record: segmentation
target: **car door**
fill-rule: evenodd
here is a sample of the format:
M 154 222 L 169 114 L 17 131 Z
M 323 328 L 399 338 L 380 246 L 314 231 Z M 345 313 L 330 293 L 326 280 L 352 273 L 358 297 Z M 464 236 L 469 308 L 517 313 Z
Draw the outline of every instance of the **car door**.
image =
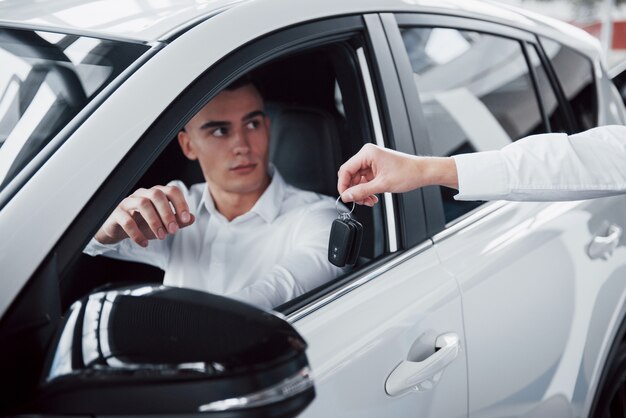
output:
M 181 128 L 187 118 L 232 79 L 265 60 L 291 54 L 321 39 L 333 41 L 352 34 L 365 41 L 357 50 L 356 79 L 366 92 L 370 118 L 365 122 L 374 134 L 371 141 L 406 152 L 415 153 L 393 64 L 378 15 L 354 16 L 319 20 L 309 24 L 300 24 L 297 17 L 277 19 L 269 29 L 254 19 L 245 31 L 202 53 L 189 56 L 189 51 L 205 50 L 198 46 L 222 33 L 232 22 L 224 17 L 213 25 L 206 21 L 172 42 L 143 66 L 98 109 L 4 209 L 1 220 L 20 219 L 19 212 L 32 221 L 25 226 L 23 221 L 8 233 L 11 237 L 23 236 L 2 254 L 3 260 L 13 259 L 9 292 L 2 295 L 5 309 L 25 284 L 46 283 L 53 289 L 37 289 L 36 295 L 53 301 L 54 321 L 76 296 L 71 290 L 84 278 L 72 269 L 86 243 L 115 206 L 129 192 Z M 425 229 L 422 193 L 417 191 L 395 198 L 384 196 L 384 230 L 374 247 L 383 247 L 383 254 L 312 296 L 288 317 L 309 343 L 308 355 L 316 378 L 317 398 L 303 416 L 369 416 L 373 417 L 442 416 L 467 416 L 467 375 L 461 301 L 457 283 L 441 268 Z M 15 256 L 30 247 L 31 261 Z M 33 378 L 41 369 L 39 362 L 29 369 Z M 234 12 L 234 19 L 247 19 L 248 14 Z M 42 343 L 37 352 L 39 361 L 46 351 Z M 29 244 L 28 236 L 39 237 L 35 245 Z M 45 211 L 38 199 L 48 202 Z M 159 79 L 164 86 L 154 91 Z M 181 60 L 188 64 L 177 70 Z
M 604 355 L 622 318 L 626 260 L 621 233 L 626 224 L 623 208 L 626 198 L 620 196 L 592 201 L 548 203 L 458 202 L 453 199 L 453 191 L 442 188 L 439 196 L 431 196 L 442 203 L 445 223 L 433 225 L 435 249 L 445 269 L 456 278 L 461 288 L 468 354 L 469 417 L 531 416 L 587 416 Z M 493 24 L 465 19 L 418 15 L 400 15 L 389 19 L 389 28 L 396 27 L 397 57 L 410 75 L 404 94 L 418 94 L 429 137 L 436 156 L 495 149 L 521 137 L 550 130 L 570 131 L 578 126 L 564 99 L 574 101 L 592 115 L 593 105 L 587 105 L 581 91 L 595 91 L 591 60 L 572 50 L 544 50 L 532 34 Z M 563 76 L 557 70 L 551 79 L 547 60 L 573 55 L 580 59 L 576 71 L 588 71 L 577 80 L 587 80 L 584 86 L 569 86 L 574 80 L 559 80 L 561 86 L 569 85 L 566 94 L 553 85 L 554 79 Z M 441 213 L 435 213 L 435 223 L 441 219 Z
M 371 267 L 356 271 L 339 287 L 289 315 L 289 319 L 309 343 L 308 355 L 315 375 L 317 397 L 309 408 L 303 413 L 302 417 L 423 417 L 461 417 L 467 414 L 467 389 L 462 314 L 458 287 L 450 275 L 440 265 L 423 225 L 421 192 L 417 191 L 392 198 L 388 195 L 383 196 L 388 240 L 386 244 L 389 254 Z M 359 75 L 366 88 L 371 120 L 377 145 L 414 153 L 413 145 L 406 141 L 411 135 L 394 66 L 379 16 L 367 14 L 366 20 L 371 50 L 359 52 Z M 427 363 L 433 366 L 431 372 L 425 372 Z

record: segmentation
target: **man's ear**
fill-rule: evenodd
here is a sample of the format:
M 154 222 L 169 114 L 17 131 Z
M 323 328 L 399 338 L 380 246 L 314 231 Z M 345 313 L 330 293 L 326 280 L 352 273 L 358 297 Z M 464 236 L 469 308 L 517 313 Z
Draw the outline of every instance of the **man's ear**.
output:
M 191 139 L 186 131 L 180 130 L 177 137 L 180 147 L 183 153 L 188 159 L 192 160 L 196 160 L 197 156 L 193 149 L 192 142 L 191 144 Z

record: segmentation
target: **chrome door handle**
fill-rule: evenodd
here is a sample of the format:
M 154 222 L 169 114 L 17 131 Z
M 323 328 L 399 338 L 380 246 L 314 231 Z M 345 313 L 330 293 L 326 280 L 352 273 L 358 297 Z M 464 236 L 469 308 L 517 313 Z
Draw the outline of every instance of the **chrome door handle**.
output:
M 447 333 L 438 337 L 435 343 L 435 347 L 439 349 L 433 354 L 421 362 L 404 361 L 397 366 L 388 377 L 385 386 L 386 394 L 393 396 L 397 396 L 414 390 L 419 391 L 430 390 L 437 384 L 444 370 L 458 355 L 460 345 L 458 336 L 454 333 Z
M 592 259 L 602 258 L 606 260 L 613 252 L 618 245 L 624 229 L 617 225 L 613 224 L 610 225 L 606 236 L 595 236 L 588 245 L 587 252 L 588 256 Z

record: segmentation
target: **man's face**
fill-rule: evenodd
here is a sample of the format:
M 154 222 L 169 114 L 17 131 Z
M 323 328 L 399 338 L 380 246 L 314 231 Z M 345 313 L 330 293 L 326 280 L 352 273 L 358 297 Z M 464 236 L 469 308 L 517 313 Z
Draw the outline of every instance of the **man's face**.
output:
M 263 112 L 263 101 L 259 93 L 253 85 L 249 84 L 233 90 L 224 90 L 200 110 L 187 124 L 184 131 L 180 132 L 178 136 L 179 142 L 184 153 L 190 160 L 198 160 L 212 194 L 221 193 L 250 194 L 260 196 L 269 183 L 268 169 L 269 121 Z

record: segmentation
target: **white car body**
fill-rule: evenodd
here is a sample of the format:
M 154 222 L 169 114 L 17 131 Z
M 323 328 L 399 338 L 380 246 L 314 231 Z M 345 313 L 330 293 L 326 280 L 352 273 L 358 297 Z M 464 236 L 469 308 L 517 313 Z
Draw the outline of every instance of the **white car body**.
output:
M 626 311 L 626 247 L 622 238 L 607 259 L 590 259 L 586 250 L 594 237 L 606 235 L 610 225 L 626 228 L 626 197 L 619 196 L 591 201 L 551 203 L 488 203 L 412 247 L 403 249 L 395 232 L 399 220 L 387 214 L 388 260 L 287 316 L 309 345 L 307 353 L 314 373 L 317 396 L 301 417 L 586 417 L 590 412 L 605 363 Z M 116 87 L 0 209 L 0 264 L 1 268 L 0 317 L 5 314 L 17 296 L 98 189 L 147 130 L 187 86 L 235 50 L 270 33 L 309 22 L 344 15 L 365 15 L 366 25 L 381 27 L 380 13 L 386 20 L 399 12 L 486 20 L 524 32 L 546 36 L 585 54 L 595 67 L 599 124 L 626 123 L 624 108 L 602 69 L 598 43 L 572 27 L 523 12 L 478 1 L 378 0 L 320 0 L 295 3 L 289 0 L 128 2 L 102 1 L 0 3 L 0 26 L 56 31 L 146 43 L 159 49 Z M 433 385 L 392 397 L 384 390 L 388 378 L 400 363 L 424 361 L 438 336 L 451 333 L 458 337 L 459 353 Z M 398 203 L 386 196 L 386 213 Z M 188 29 L 171 39 L 173 32 L 188 25 Z M 374 102 L 371 108 L 380 110 L 380 103 Z M 376 140 L 387 143 L 382 133 Z

